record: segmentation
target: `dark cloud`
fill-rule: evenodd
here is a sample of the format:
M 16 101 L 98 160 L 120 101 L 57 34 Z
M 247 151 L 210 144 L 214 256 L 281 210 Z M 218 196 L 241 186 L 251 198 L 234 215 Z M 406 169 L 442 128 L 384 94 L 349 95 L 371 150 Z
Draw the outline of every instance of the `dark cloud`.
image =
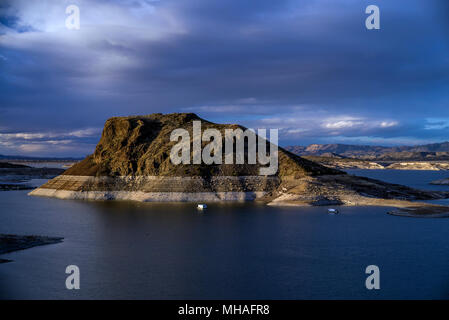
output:
M 448 15 L 446 1 L 375 1 L 381 10 L 381 30 L 369 31 L 364 27 L 365 9 L 372 2 L 351 0 L 342 1 L 320 0 L 296 1 L 215 1 L 197 0 L 123 1 L 77 1 L 81 11 L 81 30 L 69 31 L 64 28 L 65 2 L 47 1 L 45 6 L 27 1 L 14 1 L 0 8 L 5 17 L 0 28 L 0 132 L 49 132 L 53 130 L 69 131 L 100 126 L 110 116 L 158 112 L 195 111 L 205 118 L 221 122 L 240 122 L 253 127 L 272 125 L 282 129 L 281 143 L 299 143 L 351 141 L 355 143 L 381 141 L 385 144 L 445 140 L 448 132 L 444 125 L 429 125 L 429 119 L 440 118 L 444 123 L 449 116 Z

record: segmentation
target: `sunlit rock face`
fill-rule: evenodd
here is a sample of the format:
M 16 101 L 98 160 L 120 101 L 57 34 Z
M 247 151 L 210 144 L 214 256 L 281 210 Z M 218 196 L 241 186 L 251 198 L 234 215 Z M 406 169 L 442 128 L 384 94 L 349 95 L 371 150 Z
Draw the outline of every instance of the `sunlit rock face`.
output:
M 302 158 L 281 148 L 278 149 L 278 169 L 273 175 L 259 175 L 262 164 L 226 164 L 224 160 L 221 164 L 173 164 L 170 158 L 170 152 L 177 142 L 169 140 L 174 129 L 184 129 L 194 138 L 193 121 L 201 121 L 201 130 L 215 129 L 221 132 L 224 141 L 226 129 L 246 129 L 236 124 L 217 124 L 201 119 L 197 115 L 190 113 L 176 113 L 174 114 L 153 114 L 145 116 L 117 117 L 107 120 L 100 140 L 94 153 L 34 191 L 29 195 L 46 196 L 68 199 L 101 200 L 170 201 L 252 201 L 257 200 L 279 204 L 323 205 L 334 204 L 358 205 L 364 203 L 373 204 L 373 199 L 399 199 L 403 200 L 434 199 L 444 197 L 442 193 L 431 193 L 370 179 L 351 176 L 339 171 Z M 248 146 L 244 146 L 245 159 L 248 159 Z M 211 141 L 201 141 L 202 148 Z

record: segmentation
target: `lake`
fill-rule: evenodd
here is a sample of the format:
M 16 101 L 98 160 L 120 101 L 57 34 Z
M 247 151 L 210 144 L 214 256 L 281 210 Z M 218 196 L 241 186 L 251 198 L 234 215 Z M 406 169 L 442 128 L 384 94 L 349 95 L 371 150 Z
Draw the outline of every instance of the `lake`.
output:
M 348 299 L 449 299 L 449 219 L 425 219 L 391 216 L 386 214 L 388 207 L 340 207 L 341 215 L 328 215 L 325 207 L 300 208 L 290 207 L 280 208 L 251 203 L 237 204 L 212 204 L 203 212 L 197 210 L 194 204 L 161 204 L 122 202 L 92 202 L 33 197 L 27 196 L 27 191 L 0 192 L 0 233 L 29 234 L 65 237 L 63 243 L 28 249 L 1 256 L 15 261 L 0 265 L 0 299 Z M 449 190 L 449 187 L 427 185 L 430 181 L 448 177 L 449 173 L 438 171 L 350 170 L 351 173 L 432 190 Z M 81 290 L 67 290 L 65 286 L 65 270 L 68 265 L 78 265 L 81 275 Z M 376 264 L 380 269 L 380 290 L 366 290 L 365 285 L 365 267 Z

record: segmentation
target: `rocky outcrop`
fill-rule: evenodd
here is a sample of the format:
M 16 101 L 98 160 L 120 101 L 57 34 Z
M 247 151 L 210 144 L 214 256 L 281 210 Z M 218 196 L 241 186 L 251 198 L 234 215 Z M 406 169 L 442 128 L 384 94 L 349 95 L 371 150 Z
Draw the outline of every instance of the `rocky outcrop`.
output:
M 202 119 L 191 113 L 182 114 L 155 114 L 143 116 L 111 118 L 106 122 L 103 133 L 94 153 L 37 189 L 32 191 L 29 195 L 49 196 L 67 199 L 104 200 L 169 201 L 241 201 L 256 200 L 277 205 L 324 205 L 329 204 L 368 205 L 406 201 L 437 199 L 448 197 L 449 193 L 420 191 L 371 179 L 353 176 L 300 157 L 280 148 L 278 154 L 279 165 L 276 174 L 269 176 L 258 175 L 261 164 L 184 164 L 174 165 L 170 160 L 170 151 L 176 142 L 170 141 L 170 135 L 173 130 L 181 128 L 187 130 L 192 137 L 192 122 L 201 120 L 202 130 L 212 128 L 224 133 L 226 129 L 246 129 L 237 125 L 215 124 Z M 245 147 L 245 159 L 249 150 Z
M 224 145 L 224 129 L 246 129 L 236 124 L 229 125 L 213 123 L 202 119 L 191 113 L 173 114 L 153 114 L 146 116 L 124 117 L 117 117 L 107 120 L 100 141 L 96 147 L 94 154 L 74 165 L 63 174 L 66 175 L 105 176 L 199 176 L 203 177 L 220 176 L 239 176 L 258 175 L 260 165 L 238 164 L 230 164 L 212 165 L 202 164 L 174 165 L 170 160 L 170 151 L 177 142 L 170 141 L 170 136 L 174 129 L 185 129 L 193 137 L 192 126 L 193 121 L 201 121 L 202 131 L 209 129 L 217 129 L 222 133 Z M 280 148 L 279 153 L 279 170 L 276 176 L 298 176 L 328 174 L 340 174 L 341 172 L 330 169 L 302 158 Z M 203 147 L 208 143 L 203 142 Z
M 447 207 L 435 205 L 430 205 L 428 204 L 424 206 L 418 206 L 415 204 L 411 204 L 409 207 L 397 208 L 386 213 L 393 215 L 406 217 L 425 218 L 449 218 L 449 212 Z
M 0 255 L 20 250 L 22 250 L 38 246 L 58 243 L 63 241 L 63 237 L 51 237 L 31 235 L 29 236 L 24 236 L 5 234 L 0 234 Z M 0 259 L 0 263 L 11 262 L 11 260 L 4 259 Z
M 282 185 L 283 189 L 277 191 L 277 196 L 268 204 L 273 205 L 339 205 L 358 206 L 367 205 L 401 207 L 407 207 L 414 204 L 412 201 L 423 200 L 431 200 L 445 198 L 449 197 L 449 192 L 432 192 L 419 190 L 400 185 L 387 183 L 378 180 L 350 175 L 325 175 L 316 177 L 307 177 L 300 179 L 284 180 Z

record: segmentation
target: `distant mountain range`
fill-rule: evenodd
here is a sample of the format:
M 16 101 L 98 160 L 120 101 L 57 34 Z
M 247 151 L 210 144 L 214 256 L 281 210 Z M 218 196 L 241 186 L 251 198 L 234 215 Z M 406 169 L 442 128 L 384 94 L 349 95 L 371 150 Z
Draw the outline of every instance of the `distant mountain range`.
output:
M 441 143 L 437 143 L 424 145 L 388 147 L 382 146 L 357 145 L 335 144 L 312 144 L 308 146 L 289 146 L 284 149 L 301 156 L 315 156 L 342 157 L 371 160 L 393 161 L 398 160 L 449 160 L 449 142 L 443 142 Z

